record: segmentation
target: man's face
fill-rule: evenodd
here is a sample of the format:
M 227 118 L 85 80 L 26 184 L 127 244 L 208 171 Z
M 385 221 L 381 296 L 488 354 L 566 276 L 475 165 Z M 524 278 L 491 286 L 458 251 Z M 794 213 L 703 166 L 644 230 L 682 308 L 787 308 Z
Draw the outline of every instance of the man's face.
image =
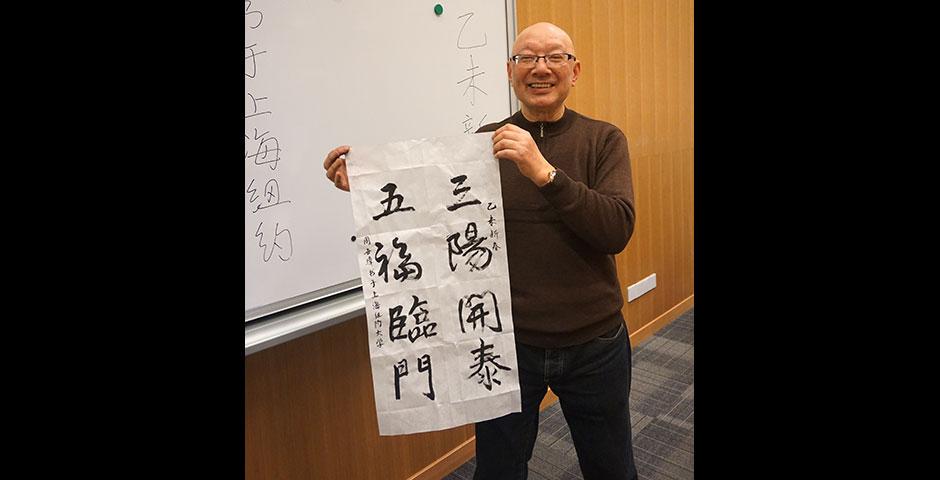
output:
M 558 66 L 549 65 L 545 59 L 537 59 L 534 65 L 518 65 L 511 61 L 507 65 L 510 80 L 517 97 L 522 104 L 524 113 L 554 116 L 561 112 L 565 101 L 580 72 L 580 61 L 569 60 Z M 574 53 L 571 39 L 561 30 L 550 26 L 536 25 L 525 30 L 517 37 L 512 54 L 537 55 L 546 55 L 556 53 Z

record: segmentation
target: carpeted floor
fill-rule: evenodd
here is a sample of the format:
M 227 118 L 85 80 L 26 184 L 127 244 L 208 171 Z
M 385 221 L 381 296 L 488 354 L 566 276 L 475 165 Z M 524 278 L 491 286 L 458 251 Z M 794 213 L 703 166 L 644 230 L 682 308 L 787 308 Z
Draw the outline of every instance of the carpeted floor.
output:
M 630 401 L 634 450 L 640 480 L 665 479 L 685 480 L 694 478 L 694 390 L 693 373 L 694 343 L 693 339 L 694 307 L 664 327 L 653 336 L 634 348 L 632 388 Z M 583 479 L 571 438 L 558 402 L 540 413 L 540 426 L 534 454 L 529 463 L 529 480 L 558 480 Z M 473 458 L 447 476 L 443 480 L 471 480 L 476 465 Z

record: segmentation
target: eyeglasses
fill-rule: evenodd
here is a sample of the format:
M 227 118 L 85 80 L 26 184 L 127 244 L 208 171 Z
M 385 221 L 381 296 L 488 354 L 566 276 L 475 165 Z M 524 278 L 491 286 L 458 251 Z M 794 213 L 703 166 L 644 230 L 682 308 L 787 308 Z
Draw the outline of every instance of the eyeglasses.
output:
M 538 59 L 543 58 L 545 59 L 547 65 L 553 67 L 559 67 L 565 64 L 569 60 L 577 60 L 574 55 L 567 53 L 552 53 L 554 54 L 542 55 L 514 55 L 509 59 L 517 65 L 529 67 L 536 65 Z

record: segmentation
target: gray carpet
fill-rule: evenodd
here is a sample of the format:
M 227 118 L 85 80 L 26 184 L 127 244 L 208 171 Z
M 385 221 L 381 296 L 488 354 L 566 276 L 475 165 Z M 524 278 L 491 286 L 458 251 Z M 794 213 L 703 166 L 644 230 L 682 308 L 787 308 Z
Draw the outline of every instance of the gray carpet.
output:
M 638 472 L 640 480 L 665 479 L 685 480 L 694 478 L 694 393 L 693 370 L 694 344 L 693 337 L 694 307 L 634 348 L 631 399 L 632 432 Z M 558 402 L 540 413 L 540 426 L 533 457 L 529 463 L 529 480 L 558 480 L 583 479 L 569 431 Z M 471 480 L 476 465 L 473 458 L 447 476 L 443 480 Z

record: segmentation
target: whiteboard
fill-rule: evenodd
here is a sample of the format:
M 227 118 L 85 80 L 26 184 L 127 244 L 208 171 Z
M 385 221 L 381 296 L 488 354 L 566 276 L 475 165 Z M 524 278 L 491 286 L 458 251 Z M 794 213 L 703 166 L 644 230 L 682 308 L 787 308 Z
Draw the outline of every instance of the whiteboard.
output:
M 426 2 L 411 0 L 255 0 L 245 3 L 245 322 L 359 286 L 350 195 L 335 188 L 326 178 L 322 163 L 329 150 L 340 145 L 374 145 L 403 140 L 471 133 L 483 124 L 500 121 L 512 113 L 514 100 L 504 67 L 515 35 L 514 2 L 469 0 Z M 440 16 L 434 11 L 437 4 L 444 8 Z

